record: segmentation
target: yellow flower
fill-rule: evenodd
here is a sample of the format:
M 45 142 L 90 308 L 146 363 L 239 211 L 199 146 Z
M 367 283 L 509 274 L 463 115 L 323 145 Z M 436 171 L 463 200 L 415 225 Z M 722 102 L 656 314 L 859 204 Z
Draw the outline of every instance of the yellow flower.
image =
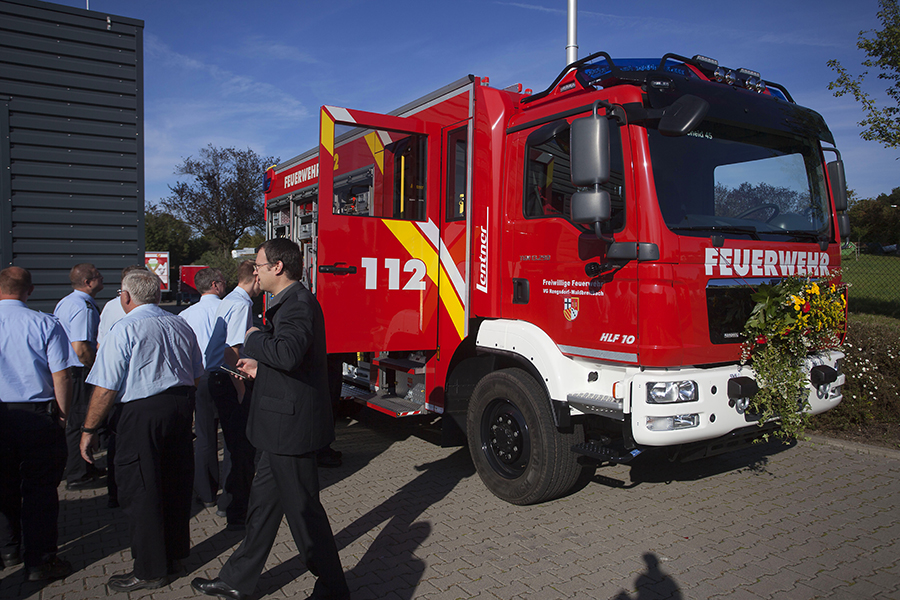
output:
M 817 283 L 813 283 L 809 290 L 812 294 L 819 295 L 820 291 Z

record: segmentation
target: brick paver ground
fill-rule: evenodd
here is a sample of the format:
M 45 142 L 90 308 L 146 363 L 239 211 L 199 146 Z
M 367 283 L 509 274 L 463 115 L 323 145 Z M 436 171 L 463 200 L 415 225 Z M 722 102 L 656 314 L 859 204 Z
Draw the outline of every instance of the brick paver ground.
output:
M 498 500 L 482 486 L 465 448 L 439 448 L 436 431 L 405 423 L 372 418 L 373 423 L 340 422 L 335 446 L 345 454 L 342 468 L 321 471 L 325 502 L 355 600 L 382 599 L 529 598 L 543 600 L 570 598 L 614 600 L 809 598 L 859 599 L 900 598 L 900 453 L 813 441 L 791 446 L 767 445 L 689 464 L 670 463 L 663 456 L 643 455 L 630 465 L 602 468 L 588 485 L 571 496 L 538 506 L 516 507 Z M 104 584 L 110 575 L 130 570 L 127 529 L 121 510 L 107 509 L 105 490 L 67 492 L 61 487 L 61 554 L 77 571 L 67 579 L 44 585 L 24 582 L 20 566 L 0 571 L 0 596 L 3 600 L 46 599 L 78 600 L 110 597 Z M 187 573 L 162 589 L 132 593 L 130 597 L 170 600 L 198 597 L 188 585 L 194 576 L 214 577 L 239 541 L 212 509 L 198 509 L 192 521 L 192 555 L 185 563 Z M 254 598 L 305 598 L 315 582 L 298 558 L 285 522 Z

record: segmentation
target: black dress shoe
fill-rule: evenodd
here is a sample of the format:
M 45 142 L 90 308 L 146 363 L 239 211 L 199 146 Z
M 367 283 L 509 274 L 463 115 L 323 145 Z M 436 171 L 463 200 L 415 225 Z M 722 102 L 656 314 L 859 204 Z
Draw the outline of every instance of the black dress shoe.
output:
M 194 578 L 191 583 L 191 587 L 201 593 L 212 596 L 216 596 L 233 600 L 243 600 L 248 596 L 238 591 L 231 588 L 224 582 L 218 578 L 211 580 L 200 578 Z
M 0 553 L 0 563 L 2 563 L 2 566 L 6 568 L 20 564 L 21 564 L 22 560 L 18 549 L 7 552 Z
M 101 482 L 100 480 L 105 472 L 105 470 L 101 473 L 99 470 L 94 472 L 90 472 L 80 478 L 67 482 L 66 486 L 66 490 L 71 491 L 101 487 Z
M 115 575 L 108 580 L 107 586 L 110 590 L 120 592 L 130 592 L 143 589 L 156 589 L 165 586 L 167 582 L 167 577 L 155 579 L 142 580 L 136 577 L 132 571 L 131 573 Z
M 36 567 L 26 567 L 25 572 L 25 576 L 28 581 L 46 581 L 64 578 L 71 574 L 73 570 L 69 562 L 55 556 Z

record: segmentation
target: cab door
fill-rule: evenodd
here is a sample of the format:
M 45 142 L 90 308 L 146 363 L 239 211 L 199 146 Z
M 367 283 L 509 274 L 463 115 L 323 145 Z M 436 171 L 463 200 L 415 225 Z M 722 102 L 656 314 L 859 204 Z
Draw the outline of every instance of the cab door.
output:
M 315 292 L 324 310 L 328 331 L 328 352 L 429 350 L 437 347 L 437 326 L 439 255 L 434 242 L 440 216 L 440 128 L 421 120 L 325 106 L 321 110 L 317 261 Z

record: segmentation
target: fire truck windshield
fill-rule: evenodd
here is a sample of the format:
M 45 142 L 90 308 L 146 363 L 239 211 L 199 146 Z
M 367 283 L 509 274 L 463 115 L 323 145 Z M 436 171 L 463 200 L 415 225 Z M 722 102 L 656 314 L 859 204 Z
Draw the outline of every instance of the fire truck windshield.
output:
M 683 235 L 706 237 L 713 233 L 729 238 L 743 239 L 797 241 L 814 241 L 830 237 L 830 213 L 823 169 L 816 140 L 785 132 L 707 119 L 695 130 L 683 137 L 665 137 L 654 129 L 648 129 L 649 142 L 657 197 L 662 214 L 669 229 Z

